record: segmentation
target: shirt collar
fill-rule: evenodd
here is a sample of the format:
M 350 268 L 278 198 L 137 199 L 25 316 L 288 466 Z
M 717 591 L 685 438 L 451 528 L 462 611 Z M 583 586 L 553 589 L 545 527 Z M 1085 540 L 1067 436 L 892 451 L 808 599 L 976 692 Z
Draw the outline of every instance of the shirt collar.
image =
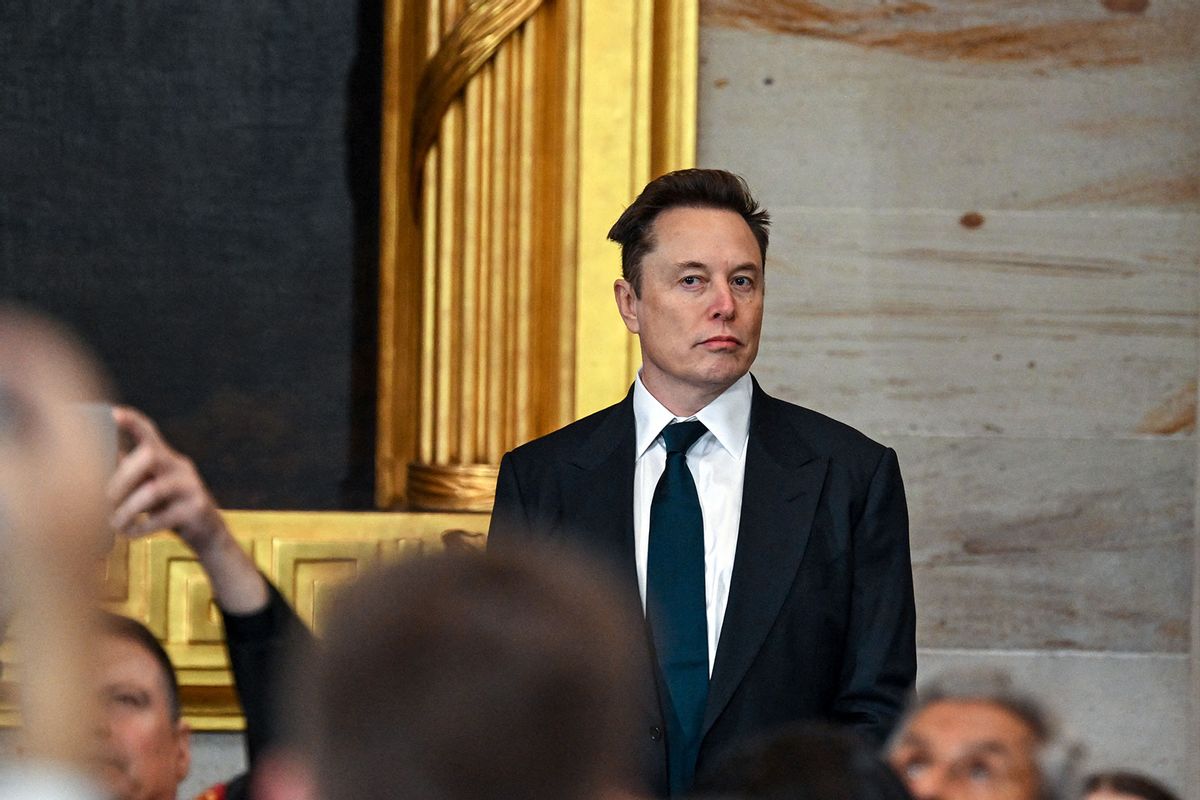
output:
M 640 458 L 654 443 L 665 426 L 674 421 L 694 418 L 700 420 L 729 454 L 736 458 L 740 457 L 747 441 L 753 388 L 752 380 L 749 373 L 745 374 L 716 398 L 692 417 L 678 419 L 645 388 L 639 371 L 634 385 L 633 396 L 633 408 L 636 426 L 636 457 Z

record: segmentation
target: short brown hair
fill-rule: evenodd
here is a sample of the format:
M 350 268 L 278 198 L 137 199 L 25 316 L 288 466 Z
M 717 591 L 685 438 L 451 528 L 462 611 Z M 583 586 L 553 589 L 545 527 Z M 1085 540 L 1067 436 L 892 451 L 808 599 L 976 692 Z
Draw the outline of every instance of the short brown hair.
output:
M 628 777 L 634 686 L 630 654 L 635 645 L 635 622 L 587 565 L 546 556 L 450 553 L 409 559 L 363 577 L 341 598 L 328 627 L 328 635 L 310 678 L 312 717 L 308 722 L 320 796 L 332 800 L 379 800 L 396 797 L 461 800 L 507 797 L 559 800 L 594 797 Z
M 742 177 L 723 170 L 693 168 L 666 173 L 650 182 L 610 229 L 607 237 L 621 246 L 622 276 L 632 285 L 635 295 L 640 295 L 642 258 L 654 248 L 653 223 L 661 212 L 676 207 L 707 208 L 726 210 L 739 214 L 746 222 L 758 243 L 764 268 L 769 236 L 770 215 L 758 205 Z

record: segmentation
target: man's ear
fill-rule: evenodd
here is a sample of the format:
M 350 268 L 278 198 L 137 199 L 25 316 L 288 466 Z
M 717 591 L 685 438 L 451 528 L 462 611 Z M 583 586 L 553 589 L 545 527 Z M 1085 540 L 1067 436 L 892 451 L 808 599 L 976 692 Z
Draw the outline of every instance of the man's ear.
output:
M 628 330 L 635 334 L 639 333 L 639 324 L 637 314 L 637 297 L 631 284 L 626 279 L 617 279 L 614 283 L 614 294 L 618 310 Z
M 181 719 L 176 724 L 176 769 L 177 779 L 180 783 L 186 778 L 190 770 L 190 738 L 191 730 L 189 724 Z

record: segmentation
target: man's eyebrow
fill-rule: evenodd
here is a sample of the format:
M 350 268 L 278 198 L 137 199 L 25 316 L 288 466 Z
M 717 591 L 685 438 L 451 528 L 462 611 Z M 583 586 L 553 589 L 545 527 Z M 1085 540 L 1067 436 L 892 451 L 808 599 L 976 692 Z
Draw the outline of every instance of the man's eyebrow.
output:
M 133 694 L 146 697 L 151 697 L 152 693 L 146 688 L 138 683 L 125 680 L 119 680 L 103 683 L 99 689 L 100 693 L 105 695 L 120 694 Z
M 925 738 L 916 733 L 908 732 L 904 732 L 896 742 L 894 747 L 909 746 L 926 747 L 928 743 Z
M 988 740 L 970 744 L 966 749 L 967 754 L 972 755 L 981 755 L 994 754 L 1009 757 L 1014 755 L 1012 749 L 1001 742 L 994 740 Z

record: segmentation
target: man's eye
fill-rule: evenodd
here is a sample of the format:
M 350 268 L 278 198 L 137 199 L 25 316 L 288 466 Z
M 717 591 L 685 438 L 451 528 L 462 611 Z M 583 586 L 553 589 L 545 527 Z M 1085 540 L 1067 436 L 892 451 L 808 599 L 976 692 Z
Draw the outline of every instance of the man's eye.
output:
M 684 276 L 681 280 L 682 284 L 686 286 L 694 286 L 699 285 L 701 279 L 697 276 Z
M 923 760 L 918 758 L 914 758 L 908 760 L 901 764 L 900 771 L 906 778 L 916 778 L 922 773 L 928 764 Z
M 132 708 L 142 708 L 146 706 L 148 701 L 146 697 L 140 693 L 126 692 L 116 692 L 109 695 L 109 701 L 116 705 Z
M 987 764 L 981 763 L 975 763 L 969 765 L 967 773 L 969 778 L 972 782 L 981 783 L 990 782 L 993 777 L 993 773 L 991 769 Z

